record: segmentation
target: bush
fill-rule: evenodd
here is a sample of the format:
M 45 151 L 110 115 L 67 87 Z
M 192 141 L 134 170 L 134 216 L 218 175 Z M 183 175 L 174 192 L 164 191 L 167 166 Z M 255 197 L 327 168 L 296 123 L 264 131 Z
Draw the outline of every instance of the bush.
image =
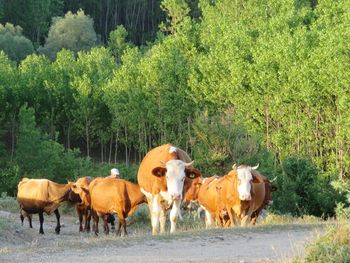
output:
M 329 187 L 329 185 L 331 178 L 323 177 L 320 170 L 314 165 L 312 161 L 307 158 L 292 156 L 285 159 L 282 164 L 284 173 L 277 179 L 278 190 L 275 195 L 274 201 L 274 209 L 282 213 L 290 213 L 295 216 L 311 215 L 324 217 L 333 216 L 335 212 L 334 209 L 337 201 L 341 200 L 342 196 L 337 193 L 333 188 Z
M 350 260 L 350 225 L 348 224 L 332 226 L 328 231 L 326 235 L 318 239 L 314 244 L 310 245 L 307 249 L 305 258 L 302 262 L 328 262 L 326 263 L 349 262 Z

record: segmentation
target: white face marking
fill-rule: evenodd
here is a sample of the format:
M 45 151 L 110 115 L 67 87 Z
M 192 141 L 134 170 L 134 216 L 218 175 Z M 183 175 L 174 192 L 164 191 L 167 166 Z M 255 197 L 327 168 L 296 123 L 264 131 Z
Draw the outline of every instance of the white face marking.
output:
M 246 166 L 242 167 L 238 167 L 237 169 L 238 187 L 238 191 L 240 200 L 244 201 L 251 200 L 251 182 L 253 179 L 253 177 L 251 173 L 251 169 L 249 166 Z
M 166 165 L 167 171 L 165 175 L 167 184 L 167 187 L 169 198 L 173 200 L 182 199 L 182 195 L 185 177 L 185 164 L 183 161 L 179 160 L 171 160 L 166 163 Z

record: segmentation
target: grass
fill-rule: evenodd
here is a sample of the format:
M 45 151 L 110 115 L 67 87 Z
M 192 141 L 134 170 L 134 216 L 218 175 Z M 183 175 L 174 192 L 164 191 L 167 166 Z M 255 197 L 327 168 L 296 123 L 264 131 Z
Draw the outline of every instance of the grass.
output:
M 312 263 L 316 263 L 328 262 L 326 263 L 350 262 L 350 224 L 348 220 L 344 222 L 340 222 L 335 225 L 329 226 L 326 234 L 307 247 L 305 259 L 301 260 L 296 260 L 293 262 Z
M 0 202 L 0 210 L 6 211 L 10 212 L 15 213 L 20 211 L 19 205 L 17 201 L 14 197 L 7 196 L 6 193 L 2 193 L 1 195 Z

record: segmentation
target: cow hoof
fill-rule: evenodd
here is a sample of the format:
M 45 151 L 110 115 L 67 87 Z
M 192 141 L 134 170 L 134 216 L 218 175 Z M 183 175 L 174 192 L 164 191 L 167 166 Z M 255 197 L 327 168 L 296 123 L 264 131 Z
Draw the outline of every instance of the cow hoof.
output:
M 60 229 L 55 228 L 57 229 L 55 229 L 56 234 L 60 234 Z
M 39 234 L 44 235 L 44 232 L 42 231 L 40 231 Z

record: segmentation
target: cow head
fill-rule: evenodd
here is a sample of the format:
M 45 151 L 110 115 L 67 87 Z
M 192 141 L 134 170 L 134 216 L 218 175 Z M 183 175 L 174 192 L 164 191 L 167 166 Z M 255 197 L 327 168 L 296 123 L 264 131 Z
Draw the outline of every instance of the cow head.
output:
M 192 180 L 188 178 L 185 179 L 184 187 L 183 192 L 183 202 L 185 206 L 189 205 L 188 209 L 189 208 L 190 208 L 192 203 L 196 202 L 198 195 L 199 190 L 202 183 L 203 178 L 204 177 L 200 176 Z
M 154 168 L 152 171 L 152 174 L 158 177 L 162 177 L 165 176 L 167 188 L 168 193 L 171 200 L 173 201 L 182 199 L 184 183 L 186 177 L 193 179 L 201 175 L 199 171 L 191 167 L 194 161 L 190 162 L 191 163 L 186 163 L 181 160 L 171 160 L 163 164 L 161 161 L 162 166 Z
M 237 173 L 237 188 L 239 196 L 240 201 L 247 201 L 251 200 L 252 196 L 251 192 L 252 188 L 252 185 L 251 185 L 255 178 L 252 174 L 251 171 L 257 169 L 259 165 L 252 167 L 245 165 L 240 165 L 240 166 L 236 168 L 236 165 L 233 165 L 232 170 L 236 169 Z
M 89 195 L 89 190 L 81 184 L 78 182 L 74 182 L 76 183 L 72 183 L 71 188 L 72 193 L 79 196 L 80 202 L 78 203 L 82 204 L 85 204 L 88 198 L 87 196 Z

